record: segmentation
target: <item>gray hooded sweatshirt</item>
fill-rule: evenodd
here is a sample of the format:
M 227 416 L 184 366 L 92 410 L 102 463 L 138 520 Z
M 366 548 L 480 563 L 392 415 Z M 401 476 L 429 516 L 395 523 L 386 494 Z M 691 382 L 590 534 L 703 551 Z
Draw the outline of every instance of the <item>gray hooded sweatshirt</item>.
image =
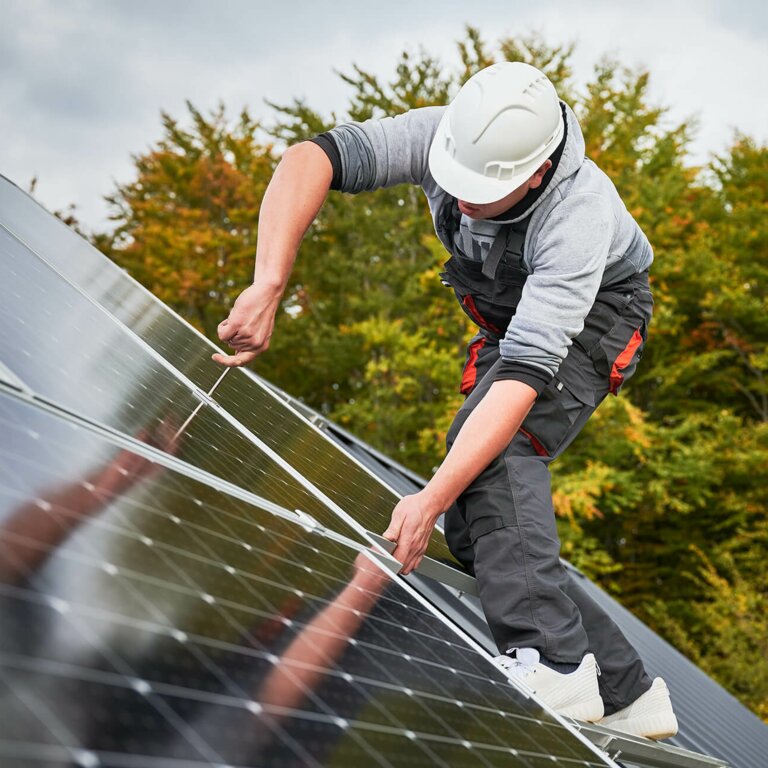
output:
M 585 143 L 576 115 L 563 103 L 568 132 L 559 164 L 544 190 L 524 212 L 509 221 L 520 221 L 531 214 L 524 246 L 524 267 L 528 274 L 519 304 L 500 343 L 501 357 L 550 377 L 555 374 L 592 306 L 599 288 L 648 269 L 653 259 L 651 245 L 623 203 L 611 180 L 585 155 Z M 351 194 L 409 182 L 423 187 L 434 220 L 452 198 L 437 185 L 428 168 L 429 148 L 445 107 L 430 107 L 411 110 L 397 117 L 340 125 L 327 134 L 336 146 L 340 167 L 334 175 L 334 187 Z M 474 220 L 462 215 L 458 236 L 462 241 L 462 251 L 473 258 L 484 259 L 503 220 Z M 443 242 L 450 251 L 453 244 Z

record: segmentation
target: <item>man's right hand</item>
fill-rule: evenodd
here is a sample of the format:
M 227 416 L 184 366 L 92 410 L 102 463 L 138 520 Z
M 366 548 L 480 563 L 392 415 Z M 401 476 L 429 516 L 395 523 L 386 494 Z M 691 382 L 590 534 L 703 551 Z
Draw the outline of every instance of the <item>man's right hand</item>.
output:
M 333 175 L 333 167 L 325 151 L 313 142 L 305 141 L 289 147 L 285 152 L 266 190 L 259 214 L 258 239 L 254 284 L 244 290 L 236 300 L 228 318 L 218 326 L 218 337 L 237 352 L 231 355 L 213 354 L 212 360 L 229 367 L 246 365 L 267 349 L 274 327 L 275 317 L 303 236 L 319 211 L 329 190 Z
M 276 313 L 283 290 L 267 284 L 253 284 L 244 290 L 236 300 L 228 317 L 218 327 L 218 337 L 237 352 L 231 355 L 216 353 L 211 356 L 213 360 L 227 367 L 235 367 L 244 365 L 255 359 L 258 355 L 267 350 L 274 326 Z

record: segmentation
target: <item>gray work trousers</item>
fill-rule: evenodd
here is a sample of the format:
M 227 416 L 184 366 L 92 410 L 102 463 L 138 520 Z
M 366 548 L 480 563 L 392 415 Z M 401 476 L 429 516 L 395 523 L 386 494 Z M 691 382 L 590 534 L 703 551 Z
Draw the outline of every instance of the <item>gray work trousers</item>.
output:
M 560 548 L 551 493 L 549 464 L 569 446 L 604 397 L 633 372 L 641 353 L 652 304 L 646 280 L 618 314 L 605 312 L 587 320 L 584 336 L 588 343 L 574 344 L 553 381 L 544 389 L 509 446 L 477 477 L 445 515 L 445 534 L 451 552 L 477 580 L 481 602 L 497 647 L 502 654 L 515 647 L 533 647 L 552 662 L 578 663 L 588 651 L 594 653 L 602 673 L 598 680 L 607 715 L 629 705 L 652 685 L 638 654 L 611 618 L 583 591 L 572 574 L 559 561 Z M 446 436 L 449 451 L 465 420 L 493 384 L 500 360 L 497 341 L 478 335 L 470 345 L 468 364 L 476 366 L 469 377 L 474 384 Z M 634 348 L 625 346 L 634 326 Z

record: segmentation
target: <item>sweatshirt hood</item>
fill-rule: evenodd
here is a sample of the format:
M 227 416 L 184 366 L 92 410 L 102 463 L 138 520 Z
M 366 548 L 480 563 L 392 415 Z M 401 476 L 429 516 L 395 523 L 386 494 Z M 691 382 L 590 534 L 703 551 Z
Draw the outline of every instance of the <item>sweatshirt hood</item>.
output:
M 521 213 L 516 212 L 513 218 L 496 218 L 492 221 L 505 224 L 518 222 L 526 218 L 547 199 L 561 182 L 578 171 L 584 162 L 585 156 L 585 141 L 579 124 L 575 114 L 568 104 L 561 101 L 566 124 L 566 138 L 562 153 L 554 173 L 547 183 L 543 192 Z

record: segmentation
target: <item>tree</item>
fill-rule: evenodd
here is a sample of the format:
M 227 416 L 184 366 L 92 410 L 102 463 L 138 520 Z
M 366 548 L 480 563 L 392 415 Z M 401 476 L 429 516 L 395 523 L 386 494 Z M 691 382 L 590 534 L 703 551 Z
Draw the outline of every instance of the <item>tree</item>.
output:
M 213 339 L 223 308 L 229 306 L 252 276 L 259 204 L 275 164 L 271 146 L 258 143 L 259 125 L 244 110 L 233 128 L 228 127 L 223 105 L 207 118 L 188 103 L 192 126 L 187 130 L 166 113 L 162 115 L 164 135 L 152 151 L 134 157 L 138 179 L 118 187 L 107 199 L 112 208 L 111 218 L 118 225 L 108 238 L 100 237 L 98 244 L 109 249 L 110 256 L 157 296 Z
M 678 648 L 688 655 L 705 671 L 736 695 L 759 716 L 768 722 L 768 612 L 765 575 L 757 584 L 753 578 L 745 577 L 729 553 L 720 551 L 710 557 L 694 547 L 698 566 L 687 575 L 698 587 L 697 592 L 707 596 L 693 603 L 657 600 L 649 610 L 656 623 Z M 764 525 L 759 540 L 753 542 L 753 554 L 763 560 L 768 541 Z

